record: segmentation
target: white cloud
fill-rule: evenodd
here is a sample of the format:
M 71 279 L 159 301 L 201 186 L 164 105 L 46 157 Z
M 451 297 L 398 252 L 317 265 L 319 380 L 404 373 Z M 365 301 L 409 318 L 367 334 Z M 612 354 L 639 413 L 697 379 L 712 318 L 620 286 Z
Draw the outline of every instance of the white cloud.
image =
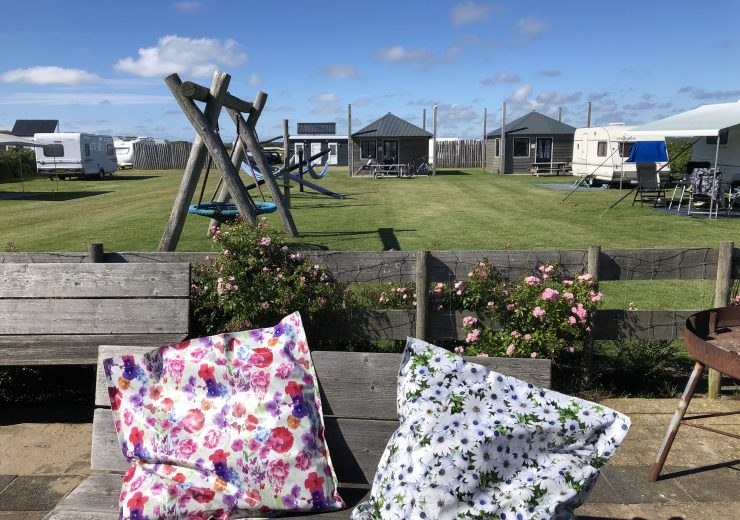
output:
M 339 64 L 335 64 L 329 66 L 323 70 L 323 72 L 333 78 L 338 79 L 353 79 L 357 78 L 357 72 L 355 68 L 351 65 Z
M 97 75 L 80 69 L 70 68 L 64 68 L 56 66 L 37 66 L 24 69 L 13 69 L 1 75 L 0 78 L 3 82 L 19 82 L 40 85 L 56 84 L 67 85 L 77 85 L 88 82 L 99 82 L 101 78 Z
M 342 108 L 332 105 L 324 105 L 311 110 L 311 114 L 321 115 L 322 114 L 336 114 L 342 112 Z
M 548 23 L 543 20 L 530 17 L 518 20 L 517 25 L 520 35 L 521 35 L 528 39 L 532 39 L 543 35 L 549 28 Z
M 543 92 L 537 95 L 536 100 L 539 103 L 546 105 L 558 105 L 571 103 L 579 101 L 582 96 L 582 92 L 578 91 L 577 92 L 566 94 L 554 92 Z
M 315 103 L 326 103 L 333 102 L 337 101 L 338 97 L 335 93 L 323 93 L 309 97 L 308 101 Z
M 547 77 L 560 77 L 561 75 L 561 71 L 559 70 L 539 70 L 537 73 L 540 75 Z
M 452 9 L 450 16 L 450 24 L 457 27 L 469 24 L 488 20 L 494 9 L 501 9 L 500 4 L 488 3 L 477 3 L 471 0 L 455 5 Z
M 204 8 L 203 2 L 196 0 L 188 0 L 184 1 L 176 2 L 174 5 L 177 9 L 181 11 L 190 13 L 197 12 Z
M 99 93 L 49 92 L 45 93 L 20 93 L 0 97 L 0 105 L 13 105 L 22 104 L 55 106 L 74 105 L 136 105 L 169 104 L 174 102 L 172 96 L 129 94 Z
M 381 60 L 393 63 L 415 63 L 420 64 L 427 68 L 437 64 L 448 63 L 452 62 L 462 51 L 461 47 L 454 46 L 450 47 L 441 53 L 434 53 L 425 48 L 408 48 L 398 45 L 379 51 L 378 56 Z
M 720 90 L 708 91 L 704 89 L 688 86 L 678 89 L 678 93 L 688 93 L 693 99 L 702 100 L 723 100 L 727 101 L 738 100 L 740 97 L 740 90 Z
M 520 76 L 503 72 L 501 72 L 489 77 L 481 80 L 481 84 L 486 85 L 492 85 L 502 83 L 515 83 L 521 80 Z
M 217 39 L 205 38 L 197 39 L 182 37 L 175 35 L 168 35 L 160 38 L 156 47 L 142 48 L 138 49 L 138 58 L 129 57 L 119 60 L 114 66 L 115 70 L 137 76 L 148 77 L 163 76 L 173 73 L 177 73 L 198 77 L 209 77 L 219 66 L 228 67 L 233 67 L 242 63 L 247 59 L 247 55 L 241 49 L 241 45 L 230 39 L 223 42 Z
M 518 87 L 514 90 L 512 94 L 509 98 L 509 102 L 514 105 L 522 105 L 527 104 L 531 101 L 530 99 L 533 89 L 532 85 L 528 84 L 525 84 Z
M 262 79 L 259 75 L 255 73 L 251 73 L 249 79 L 249 84 L 252 85 L 257 86 L 255 85 L 260 85 L 263 83 Z

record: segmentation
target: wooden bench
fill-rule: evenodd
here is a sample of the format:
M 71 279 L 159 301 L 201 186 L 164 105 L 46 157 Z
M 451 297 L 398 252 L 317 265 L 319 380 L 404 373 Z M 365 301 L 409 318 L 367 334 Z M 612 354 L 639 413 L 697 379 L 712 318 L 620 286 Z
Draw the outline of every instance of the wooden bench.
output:
M 85 364 L 96 364 L 99 344 L 118 344 L 155 346 L 179 342 L 187 337 L 189 329 L 190 263 L 77 263 L 3 263 L 0 267 L 0 365 Z
M 540 173 L 553 173 L 553 172 L 557 175 L 562 172 L 566 172 L 567 170 L 568 163 L 564 162 L 548 162 L 544 163 L 532 163 L 531 166 L 531 170 L 530 170 L 533 175 L 539 176 Z
M 326 426 L 326 437 L 331 456 L 340 484 L 340 493 L 347 504 L 347 510 L 302 516 L 297 518 L 349 518 L 354 507 L 367 497 L 380 458 L 391 435 L 398 426 L 396 410 L 396 384 L 401 354 L 313 351 L 312 355 L 319 381 Z M 46 519 L 62 520 L 83 519 L 97 520 L 117 518 L 119 495 L 122 483 L 122 475 L 130 466 L 122 457 L 109 406 L 109 399 L 102 367 L 102 360 L 113 355 L 147 352 L 147 347 L 101 346 L 99 356 L 96 397 L 91 454 L 91 474 L 47 515 Z M 475 358 L 474 360 L 490 368 L 528 381 L 540 386 L 549 387 L 551 364 L 549 360 L 498 358 Z

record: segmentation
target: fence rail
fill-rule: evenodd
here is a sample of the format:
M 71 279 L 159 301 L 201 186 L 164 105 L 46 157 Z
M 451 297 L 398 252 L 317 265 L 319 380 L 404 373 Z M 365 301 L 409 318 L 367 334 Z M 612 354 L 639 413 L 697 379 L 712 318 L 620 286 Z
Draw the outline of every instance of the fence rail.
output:
M 436 153 L 437 167 L 442 168 L 481 168 L 483 165 L 483 146 L 481 140 L 465 140 L 460 139 L 456 140 L 436 141 Z
M 190 152 L 192 144 L 188 142 L 176 142 L 161 144 L 143 141 L 133 143 L 133 165 L 134 169 L 151 170 L 180 169 L 185 168 Z
M 718 267 L 719 249 L 709 248 L 604 250 L 594 246 L 581 250 L 499 251 L 446 251 L 423 253 L 429 257 L 427 279 L 431 282 L 465 279 L 470 268 L 485 257 L 509 279 L 515 279 L 525 273 L 531 273 L 544 263 L 558 263 L 566 274 L 595 273 L 600 280 L 692 280 L 715 279 Z M 359 283 L 388 282 L 408 283 L 417 281 L 417 258 L 421 253 L 400 251 L 358 252 L 311 251 L 303 253 L 310 262 L 325 265 L 338 281 Z M 694 310 L 638 311 L 606 309 L 597 311 L 594 317 L 594 340 L 614 339 L 669 340 L 681 338 L 686 317 Z M 331 317 L 332 327 L 315 327 L 315 338 L 336 340 L 403 339 L 417 334 L 418 310 L 347 311 Z M 202 263 L 215 253 L 197 252 L 106 252 L 103 261 L 112 263 L 127 262 L 181 262 Z M 463 311 L 428 311 L 424 321 L 428 323 L 426 337 L 437 340 L 464 339 L 465 333 L 462 324 Z M 60 252 L 56 253 L 0 253 L 0 263 L 80 263 L 89 261 L 89 254 L 81 252 Z M 730 279 L 740 280 L 740 249 L 734 248 L 731 256 Z

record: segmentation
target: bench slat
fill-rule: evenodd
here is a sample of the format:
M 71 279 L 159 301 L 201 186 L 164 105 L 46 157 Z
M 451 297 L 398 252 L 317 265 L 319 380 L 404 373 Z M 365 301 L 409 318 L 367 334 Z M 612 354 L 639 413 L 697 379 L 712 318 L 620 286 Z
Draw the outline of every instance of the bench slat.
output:
M 188 336 L 184 333 L 168 333 L 166 334 L 153 334 L 57 335 L 30 335 L 18 336 L 12 335 L 4 336 L 0 335 L 0 365 L 37 365 L 60 364 L 96 364 L 98 360 L 98 346 L 105 343 L 116 343 L 130 345 L 166 345 L 180 342 Z M 107 391 L 104 387 L 105 394 L 107 399 Z M 145 351 L 152 347 L 144 347 Z
M 109 474 L 97 473 L 89 476 L 81 482 L 79 486 L 60 502 L 56 507 L 44 520 L 116 520 L 118 516 L 118 497 L 120 492 L 122 476 L 117 474 Z M 342 488 L 338 491 L 347 504 L 347 509 L 330 513 L 303 515 L 287 515 L 283 518 L 302 519 L 349 519 L 353 508 L 360 502 L 367 499 L 369 491 L 362 489 Z
M 12 299 L 0 300 L 0 334 L 16 335 L 29 334 L 77 334 L 81 332 L 92 334 L 155 333 L 188 332 L 189 312 L 189 300 L 183 299 L 132 300 L 124 299 Z
M 186 263 L 169 264 L 30 264 L 0 264 L 0 298 L 76 298 L 93 297 L 106 298 L 123 297 L 130 298 L 153 297 L 189 297 L 190 265 Z
M 341 419 L 325 417 L 326 437 L 332 459 L 340 484 L 371 485 L 381 456 L 392 433 L 396 430 L 398 423 L 394 421 L 375 421 L 356 419 Z M 91 455 L 91 470 L 124 473 L 130 465 L 122 456 L 116 430 L 113 422 L 111 410 L 106 408 L 95 409 Z
M 312 351 L 312 356 L 321 387 L 324 414 L 343 417 L 395 420 L 397 416 L 396 407 L 396 378 L 402 358 L 400 354 L 320 351 Z M 539 360 L 508 358 L 467 358 L 493 370 L 525 380 L 539 386 L 549 388 L 550 384 L 551 361 L 543 359 Z M 98 365 L 96 391 L 96 406 L 110 406 L 109 398 L 102 365 L 102 359 L 125 353 L 145 353 L 157 345 L 152 343 L 152 347 L 130 347 L 118 345 L 104 345 L 100 347 Z

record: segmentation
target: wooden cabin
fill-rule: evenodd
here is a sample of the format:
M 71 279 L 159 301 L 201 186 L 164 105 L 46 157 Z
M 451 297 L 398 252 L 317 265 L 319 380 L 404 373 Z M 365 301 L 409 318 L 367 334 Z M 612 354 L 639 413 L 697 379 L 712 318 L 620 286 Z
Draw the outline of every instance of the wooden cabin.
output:
M 368 162 L 371 158 L 381 163 L 387 160 L 397 164 L 405 164 L 416 160 L 421 157 L 428 159 L 429 151 L 429 142 L 432 137 L 431 133 L 400 118 L 389 112 L 380 118 L 352 134 L 353 158 L 352 170 L 355 171 Z
M 343 166 L 348 166 L 348 140 L 346 135 L 336 135 L 336 122 L 320 123 L 299 123 L 297 125 L 297 133 L 289 136 L 289 147 L 290 155 L 294 157 L 291 162 L 297 162 L 299 150 L 303 152 L 304 160 L 328 148 L 330 151 L 328 155 L 323 156 L 313 163 L 323 165 L 328 161 L 330 165 Z
M 552 172 L 556 173 L 568 171 L 572 159 L 575 128 L 538 112 L 533 111 L 506 124 L 504 151 L 501 145 L 501 131 L 500 127 L 487 134 L 486 139 L 486 167 L 488 171 L 503 173 Z M 503 171 L 501 167 L 501 151 L 504 152 Z

